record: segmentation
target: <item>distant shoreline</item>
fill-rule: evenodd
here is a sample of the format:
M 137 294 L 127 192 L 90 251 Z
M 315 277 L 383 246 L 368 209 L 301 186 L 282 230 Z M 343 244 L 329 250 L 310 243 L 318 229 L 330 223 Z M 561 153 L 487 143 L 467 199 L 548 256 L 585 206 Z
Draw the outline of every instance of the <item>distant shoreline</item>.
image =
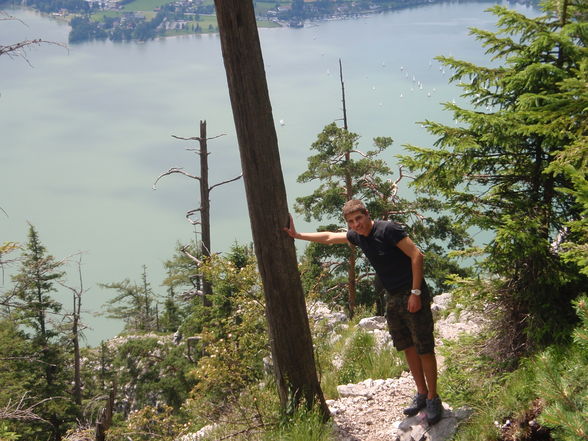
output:
M 138 37 L 137 30 L 141 25 L 145 26 L 154 21 L 153 15 L 159 14 L 160 7 L 152 11 L 104 10 L 83 15 L 78 13 L 62 10 L 55 12 L 42 11 L 31 4 L 5 3 L 5 5 L 14 8 L 35 11 L 43 16 L 70 25 L 69 42 L 72 44 L 96 40 L 108 40 L 116 42 L 145 42 L 152 39 L 178 37 L 193 35 L 207 35 L 218 34 L 218 27 L 215 14 L 196 14 L 197 20 L 171 20 L 166 17 L 161 19 L 158 28 L 154 27 L 147 32 Z M 330 14 L 317 14 L 313 16 L 310 9 L 309 16 L 302 19 L 293 18 L 285 19 L 256 16 L 257 25 L 260 29 L 283 28 L 287 27 L 296 28 L 302 28 L 319 25 L 323 22 L 363 18 L 379 14 L 446 3 L 460 3 L 460 0 L 409 0 L 407 3 L 391 2 L 383 5 L 372 3 L 367 3 L 367 8 L 356 10 L 345 10 Z M 111 21 L 137 20 L 127 28 L 122 30 L 123 26 L 119 24 L 119 28 L 104 29 L 103 24 L 107 17 Z M 464 3 L 478 3 L 501 4 L 502 0 L 465 0 Z M 506 0 L 511 3 L 537 5 L 539 0 Z M 102 13 L 102 19 L 96 19 Z M 149 15 L 153 17 L 149 20 L 147 19 Z

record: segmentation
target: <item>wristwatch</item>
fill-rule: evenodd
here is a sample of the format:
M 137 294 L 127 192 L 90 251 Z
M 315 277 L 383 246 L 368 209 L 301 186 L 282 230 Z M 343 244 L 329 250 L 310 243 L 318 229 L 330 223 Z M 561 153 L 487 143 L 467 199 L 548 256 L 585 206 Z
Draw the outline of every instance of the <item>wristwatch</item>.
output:
M 413 294 L 419 296 L 421 295 L 421 290 L 419 289 L 411 289 L 411 294 Z

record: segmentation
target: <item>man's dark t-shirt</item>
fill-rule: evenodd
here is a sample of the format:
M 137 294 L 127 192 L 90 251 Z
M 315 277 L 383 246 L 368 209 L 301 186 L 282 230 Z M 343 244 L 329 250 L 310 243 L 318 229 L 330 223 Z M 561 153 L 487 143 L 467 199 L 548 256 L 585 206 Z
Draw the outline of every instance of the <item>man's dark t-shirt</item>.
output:
M 383 285 L 390 293 L 402 289 L 410 289 L 412 282 L 412 268 L 410 258 L 395 245 L 408 235 L 401 225 L 388 221 L 374 221 L 372 230 L 368 236 L 363 236 L 352 230 L 347 231 L 347 238 L 349 242 L 360 247 L 382 281 Z

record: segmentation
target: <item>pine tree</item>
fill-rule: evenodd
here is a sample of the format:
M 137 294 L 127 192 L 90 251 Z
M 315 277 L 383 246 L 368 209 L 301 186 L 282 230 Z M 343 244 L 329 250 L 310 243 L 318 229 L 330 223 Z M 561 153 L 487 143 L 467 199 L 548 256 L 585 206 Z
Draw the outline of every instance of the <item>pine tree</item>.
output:
M 32 338 L 33 346 L 39 353 L 39 362 L 43 366 L 44 380 L 42 389 L 46 392 L 46 396 L 50 396 L 51 390 L 53 389 L 59 354 L 58 348 L 52 343 L 57 334 L 56 330 L 51 326 L 51 319 L 61 311 L 62 305 L 52 297 L 51 293 L 56 291 L 54 283 L 63 277 L 64 273 L 59 270 L 63 263 L 55 260 L 53 256 L 47 254 L 46 249 L 41 242 L 34 226 L 29 224 L 28 242 L 24 251 L 19 271 L 12 278 L 15 284 L 12 316 L 15 321 L 26 328 L 32 330 Z
M 182 318 L 182 314 L 179 306 L 176 299 L 174 288 L 170 287 L 168 290 L 168 295 L 164 302 L 164 310 L 162 314 L 161 321 L 161 332 L 176 332 L 179 328 L 181 324 Z
M 8 315 L 20 328 L 30 344 L 31 353 L 27 355 L 29 361 L 26 376 L 27 387 L 30 392 L 28 399 L 43 403 L 36 407 L 36 413 L 45 420 L 40 422 L 28 422 L 23 439 L 33 439 L 40 434 L 44 434 L 44 439 L 59 440 L 78 412 L 72 400 L 65 397 L 69 395 L 68 383 L 71 379 L 71 372 L 66 368 L 67 358 L 62 345 L 58 342 L 59 332 L 58 327 L 53 324 L 55 319 L 60 313 L 62 306 L 52 295 L 56 290 L 55 283 L 62 279 L 64 272 L 60 271 L 63 264 L 47 253 L 45 246 L 41 242 L 39 236 L 33 225 L 29 225 L 28 241 L 22 255 L 18 272 L 12 277 L 14 289 L 5 295 Z M 12 397 L 17 400 L 22 397 Z
M 378 137 L 374 139 L 375 150 L 363 152 L 358 149 L 359 135 L 338 127 L 333 123 L 326 127 L 311 147 L 319 153 L 308 158 L 308 170 L 299 176 L 298 182 L 320 181 L 321 183 L 311 195 L 297 198 L 296 212 L 305 214 L 306 220 L 327 218 L 336 222 L 320 229 L 333 230 L 345 228 L 340 209 L 346 201 L 354 198 L 363 199 L 373 219 L 388 219 L 405 225 L 411 237 L 426 254 L 425 267 L 427 279 L 432 282 L 437 293 L 447 287 L 445 281 L 448 274 L 457 274 L 464 276 L 469 273 L 459 266 L 456 261 L 448 257 L 447 249 L 460 250 L 471 245 L 471 240 L 464 228 L 456 225 L 450 217 L 441 213 L 445 206 L 433 198 L 418 197 L 412 201 L 400 196 L 400 188 L 406 178 L 401 169 L 396 180 L 391 179 L 393 173 L 381 156 L 392 143 L 392 139 L 388 137 Z M 341 296 L 350 279 L 345 276 L 353 249 L 348 247 L 334 247 L 313 243 L 306 248 L 303 270 L 303 279 L 307 290 L 327 292 L 331 298 Z M 373 271 L 365 259 L 359 258 L 357 267 L 358 303 L 372 304 L 375 299 L 383 306 L 383 299 L 377 297 L 382 288 L 372 283 Z M 349 304 L 351 311 L 354 305 L 350 295 Z
M 143 265 L 143 271 L 141 275 L 141 283 L 132 282 L 128 279 L 116 283 L 106 284 L 101 284 L 102 287 L 118 291 L 118 295 L 106 302 L 106 316 L 110 318 L 123 320 L 125 323 L 125 330 L 133 332 L 140 331 L 155 331 L 157 322 L 157 296 L 153 291 L 147 278 L 147 268 Z
M 62 305 L 51 297 L 51 293 L 56 291 L 54 284 L 65 274 L 60 269 L 62 262 L 57 262 L 53 256 L 46 254 L 46 249 L 40 241 L 38 234 L 33 225 L 29 225 L 28 241 L 23 256 L 19 272 L 13 277 L 13 281 L 16 285 L 15 292 L 16 303 L 15 308 L 15 317 L 19 322 L 32 329 L 34 333 L 34 339 L 40 347 L 46 347 L 50 339 L 56 335 L 55 331 L 50 327 L 50 315 L 60 313 Z
M 297 198 L 295 210 L 300 213 L 304 213 L 307 221 L 311 219 L 321 220 L 325 217 L 340 220 L 342 207 L 345 202 L 354 198 L 362 198 L 367 199 L 367 195 L 373 196 L 370 186 L 365 184 L 379 178 L 382 175 L 388 175 L 392 172 L 379 156 L 393 143 L 390 137 L 378 137 L 373 140 L 375 149 L 364 152 L 359 150 L 359 135 L 331 123 L 325 127 L 311 147 L 318 153 L 308 158 L 308 169 L 298 177 L 298 182 L 305 183 L 319 180 L 319 185 L 311 195 Z M 310 244 L 308 248 L 307 261 L 329 268 L 328 278 L 331 292 L 335 286 L 340 293 L 345 287 L 348 293 L 347 304 L 350 314 L 353 315 L 356 301 L 356 282 L 362 276 L 357 276 L 355 268 L 348 269 L 348 265 L 355 265 L 355 251 L 353 247 L 328 247 L 318 244 Z M 326 229 L 338 229 L 337 225 L 327 225 Z M 314 279 L 317 275 L 316 268 L 310 272 Z
M 565 0 L 561 11 L 547 5 L 542 16 L 533 19 L 498 5 L 490 9 L 498 18 L 498 32 L 471 29 L 472 36 L 481 41 L 494 62 L 491 67 L 479 66 L 450 57 L 439 57 L 440 61 L 455 71 L 451 81 L 458 81 L 471 105 L 466 108 L 448 102 L 444 107 L 453 113 L 457 126 L 451 126 L 429 121 L 423 123 L 437 139 L 434 148 L 407 146 L 413 156 L 403 156 L 403 164 L 420 173 L 415 182 L 417 188 L 435 197 L 443 197 L 455 217 L 466 227 L 475 227 L 493 232 L 493 238 L 483 249 L 485 257 L 480 269 L 490 283 L 478 289 L 487 294 L 484 299 L 500 306 L 502 323 L 496 327 L 498 350 L 507 356 L 566 337 L 574 320 L 571 300 L 587 289 L 586 279 L 579 278 L 577 266 L 564 261 L 557 247 L 557 236 L 565 233 L 566 224 L 580 218 L 581 206 L 565 190 L 574 190 L 570 175 L 553 172 L 554 159 L 573 146 L 585 150 L 586 107 L 578 106 L 575 97 L 565 85 L 577 81 L 578 73 L 585 69 L 587 34 L 580 9 Z M 578 92 L 585 98 L 585 82 Z

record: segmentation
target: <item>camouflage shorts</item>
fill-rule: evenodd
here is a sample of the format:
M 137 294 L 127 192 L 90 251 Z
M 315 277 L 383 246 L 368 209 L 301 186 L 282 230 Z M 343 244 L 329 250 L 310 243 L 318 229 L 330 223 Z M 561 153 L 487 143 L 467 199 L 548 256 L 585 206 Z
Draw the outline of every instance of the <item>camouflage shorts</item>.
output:
M 406 289 L 391 293 L 387 293 L 387 308 L 386 315 L 388 326 L 393 342 L 394 346 L 398 351 L 402 351 L 412 346 L 416 346 L 417 354 L 426 354 L 434 352 L 435 343 L 433 333 L 434 325 L 430 306 L 431 300 L 430 293 L 427 286 L 423 282 L 421 300 L 422 306 L 420 310 L 414 313 L 408 312 L 407 307 L 410 294 L 410 287 Z

